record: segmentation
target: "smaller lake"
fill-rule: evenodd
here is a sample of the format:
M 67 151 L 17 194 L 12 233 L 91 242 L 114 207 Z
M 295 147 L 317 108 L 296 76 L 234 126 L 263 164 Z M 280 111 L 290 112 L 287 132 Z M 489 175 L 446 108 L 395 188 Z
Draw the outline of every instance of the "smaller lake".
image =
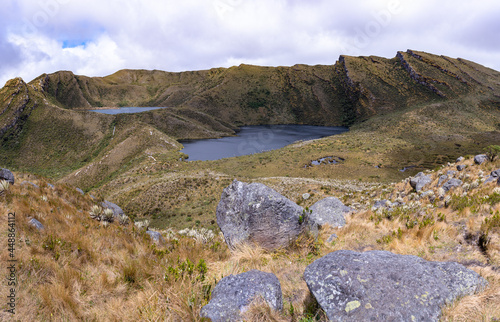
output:
M 224 158 L 246 155 L 277 149 L 301 140 L 303 141 L 335 135 L 348 131 L 347 127 L 332 127 L 301 125 L 264 125 L 260 126 L 248 126 L 242 127 L 235 137 L 226 137 L 219 139 L 185 140 L 180 141 L 184 146 L 183 153 L 189 155 L 188 161 L 199 161 L 216 160 Z
M 165 108 L 167 107 L 120 107 L 122 108 L 104 109 L 95 109 L 90 111 L 106 114 L 113 114 L 132 113 L 138 113 L 147 111 L 152 110 Z

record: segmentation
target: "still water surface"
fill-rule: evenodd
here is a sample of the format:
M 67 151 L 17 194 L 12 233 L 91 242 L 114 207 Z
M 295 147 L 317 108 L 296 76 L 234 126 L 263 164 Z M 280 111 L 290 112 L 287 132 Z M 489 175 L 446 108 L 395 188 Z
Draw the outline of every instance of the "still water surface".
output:
M 166 108 L 164 107 L 120 107 L 122 108 L 106 109 L 98 109 L 92 110 L 90 111 L 106 114 L 112 114 L 133 113 L 137 113 L 152 110 Z
M 242 127 L 235 137 L 226 137 L 218 139 L 186 140 L 179 141 L 184 145 L 183 153 L 189 155 L 188 161 L 197 161 L 216 160 L 225 158 L 252 154 L 281 148 L 297 141 L 315 139 L 338 134 L 348 131 L 347 127 L 331 127 L 300 125 L 261 125 L 257 126 L 248 126 Z

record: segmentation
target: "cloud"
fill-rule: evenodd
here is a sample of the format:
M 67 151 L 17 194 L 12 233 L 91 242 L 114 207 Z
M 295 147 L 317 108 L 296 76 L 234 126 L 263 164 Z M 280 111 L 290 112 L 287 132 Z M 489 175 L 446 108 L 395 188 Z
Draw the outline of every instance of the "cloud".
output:
M 225 67 L 246 63 L 273 66 L 298 64 L 334 64 L 340 54 L 394 56 L 398 50 L 412 49 L 465 58 L 499 69 L 500 42 L 498 41 L 500 4 L 492 0 L 486 0 L 479 3 L 445 0 L 438 2 L 427 0 L 412 2 L 400 0 L 352 0 L 344 3 L 325 0 L 185 0 L 181 1 L 163 0 L 111 0 L 104 2 L 100 0 L 28 0 L 22 1 L 9 0 L 0 14 L 4 26 L 0 29 L 0 83 L 19 75 L 28 81 L 47 71 L 69 70 L 90 76 L 103 76 L 124 68 L 178 71 Z

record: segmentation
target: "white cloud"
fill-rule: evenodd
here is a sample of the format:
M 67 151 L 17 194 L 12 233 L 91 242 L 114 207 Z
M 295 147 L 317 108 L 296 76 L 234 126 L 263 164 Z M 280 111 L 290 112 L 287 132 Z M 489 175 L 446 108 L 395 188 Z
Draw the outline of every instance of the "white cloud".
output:
M 45 72 L 69 70 L 90 76 L 103 76 L 124 68 L 158 69 L 172 71 L 193 70 L 247 63 L 272 66 L 299 64 L 333 64 L 340 54 L 394 56 L 398 50 L 412 49 L 465 58 L 499 69 L 500 44 L 498 40 L 500 3 L 492 0 L 478 2 L 445 0 L 438 2 L 427 0 L 416 1 L 392 0 L 354 0 L 343 2 L 324 0 L 187 0 L 180 1 L 166 0 L 110 0 L 105 2 L 100 0 L 33 0 L 17 1 L 10 0 L 0 15 L 4 26 L 0 30 L 0 83 L 19 75 L 28 81 Z M 73 48 L 63 48 L 63 41 L 87 44 Z

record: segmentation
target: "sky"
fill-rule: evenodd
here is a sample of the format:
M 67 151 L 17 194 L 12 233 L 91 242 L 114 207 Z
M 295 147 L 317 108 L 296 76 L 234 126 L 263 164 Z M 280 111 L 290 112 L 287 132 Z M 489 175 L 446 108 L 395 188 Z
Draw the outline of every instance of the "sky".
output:
M 0 87 L 10 78 L 21 77 L 28 82 L 44 73 L 51 73 L 61 70 L 69 70 L 79 75 L 94 76 L 105 76 L 122 69 L 157 69 L 173 72 L 235 66 L 243 63 L 266 66 L 291 66 L 295 64 L 334 64 L 340 55 L 373 55 L 391 58 L 399 51 L 410 49 L 471 60 L 500 71 L 500 0 L 471 1 L 467 0 L 351 0 L 345 1 L 325 0 L 97 0 L 3 0 L 0 15 Z

